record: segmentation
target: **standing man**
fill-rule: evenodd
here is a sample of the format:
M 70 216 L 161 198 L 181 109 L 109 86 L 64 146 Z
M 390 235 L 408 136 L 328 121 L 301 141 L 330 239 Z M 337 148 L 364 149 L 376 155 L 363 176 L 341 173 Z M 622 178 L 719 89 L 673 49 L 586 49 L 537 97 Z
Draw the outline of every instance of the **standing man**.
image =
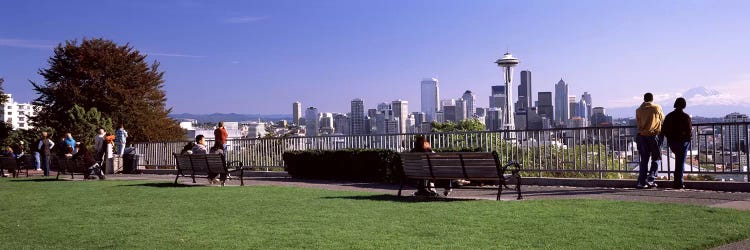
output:
M 637 147 L 640 155 L 639 174 L 637 182 L 637 189 L 657 187 L 653 180 L 657 177 L 659 162 L 661 159 L 660 144 L 658 137 L 661 131 L 661 127 L 664 116 L 661 107 L 657 104 L 653 103 L 653 95 L 647 92 L 644 96 L 644 101 L 636 111 L 636 117 L 638 132 L 636 139 Z M 649 170 L 649 160 L 652 163 Z
M 48 138 L 47 132 L 42 132 L 40 140 L 36 146 L 40 156 L 40 163 L 41 167 L 44 172 L 44 176 L 49 176 L 50 172 L 50 160 L 51 150 L 55 144 L 52 140 Z
M 214 147 L 218 148 L 220 144 L 222 149 L 226 152 L 226 150 L 228 134 L 224 126 L 223 122 L 219 122 L 217 127 L 214 132 L 215 142 L 215 143 Z
M 94 150 L 95 155 L 94 156 L 96 161 L 100 163 L 102 162 L 104 149 L 105 135 L 104 129 L 100 128 L 97 130 L 97 134 L 95 137 L 94 146 L 95 152 Z
M 674 154 L 675 162 L 675 166 L 674 179 L 672 188 L 677 189 L 684 189 L 683 175 L 687 152 L 690 147 L 692 136 L 692 123 L 690 115 L 686 114 L 684 110 L 686 107 L 686 100 L 681 97 L 676 99 L 674 106 L 675 110 L 669 113 L 665 118 L 662 129 L 662 135 L 666 137 L 668 145 Z
M 127 132 L 124 128 L 124 124 L 120 124 L 118 129 L 116 130 L 115 135 L 115 142 L 114 140 L 115 146 L 115 154 L 120 155 L 124 154 L 124 150 L 126 143 L 126 139 L 128 136 Z

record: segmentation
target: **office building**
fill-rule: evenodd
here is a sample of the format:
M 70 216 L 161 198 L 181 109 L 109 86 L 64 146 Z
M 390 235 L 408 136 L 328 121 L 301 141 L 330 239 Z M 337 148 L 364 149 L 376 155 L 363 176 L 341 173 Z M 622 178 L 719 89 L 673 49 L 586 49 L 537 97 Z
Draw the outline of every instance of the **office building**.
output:
M 435 121 L 435 112 L 440 111 L 439 100 L 439 83 L 437 79 L 433 78 L 426 78 L 421 81 L 421 112 L 425 113 L 428 121 Z
M 408 107 L 408 101 L 402 100 L 396 100 L 392 102 L 392 106 L 391 107 L 393 111 L 394 116 L 398 118 L 399 123 L 398 125 L 399 129 L 399 133 L 406 133 L 407 131 L 407 119 L 409 114 Z
M 451 121 L 451 122 L 455 123 L 457 122 L 456 115 L 456 106 L 454 105 L 449 105 L 447 106 L 443 106 L 443 118 L 445 122 Z
M 461 99 L 455 101 L 455 113 L 456 117 L 454 121 L 459 122 L 467 119 L 467 105 L 465 100 Z
M 584 93 L 582 96 L 582 100 L 586 102 L 586 114 L 589 116 L 593 115 L 592 110 L 592 99 L 591 94 L 587 93 L 589 92 L 584 92 Z M 587 118 L 589 118 L 588 117 L 584 117 Z
M 319 127 L 320 115 L 317 108 L 313 107 L 308 107 L 305 112 L 306 128 L 305 127 L 306 132 L 306 136 L 318 136 L 319 134 Z
M 747 153 L 748 141 L 748 125 L 742 125 L 738 124 L 736 125 L 732 125 L 722 126 L 722 131 L 721 135 L 723 144 L 722 145 L 724 150 L 731 151 L 736 151 L 742 149 Z M 733 112 L 725 116 L 723 120 L 726 123 L 736 123 L 749 122 L 750 120 L 747 115 L 735 112 Z
M 502 129 L 502 110 L 499 108 L 489 108 L 486 113 L 485 120 L 485 125 L 487 130 L 492 131 L 497 131 Z
M 528 70 L 523 70 L 520 74 L 520 83 L 518 87 L 518 101 L 516 107 L 517 110 L 524 110 L 528 108 L 533 106 L 533 98 L 531 80 L 531 72 Z
M 574 117 L 578 116 L 578 114 L 576 114 L 578 104 L 576 100 L 576 96 L 569 96 L 568 99 L 568 105 L 569 115 L 568 119 Z
M 567 123 L 567 119 L 569 119 L 570 115 L 568 100 L 568 84 L 561 79 L 555 86 L 555 91 L 554 110 L 555 108 L 554 118 L 557 125 L 563 125 Z
M 354 135 L 360 135 L 367 134 L 367 131 L 365 127 L 365 113 L 363 99 L 357 98 L 351 101 L 350 121 L 351 125 L 351 133 Z
M 552 100 L 552 92 L 540 92 L 538 93 L 537 104 L 537 112 L 540 117 L 543 117 L 548 119 L 549 120 L 554 120 L 554 110 Z
M 606 115 L 606 109 L 602 107 L 596 107 L 592 109 L 593 114 L 592 112 L 590 120 L 590 125 L 596 127 L 608 127 L 613 125 L 613 118 L 610 116 Z
M 18 129 L 30 129 L 34 127 L 29 124 L 29 118 L 36 116 L 36 112 L 33 106 L 29 103 L 18 103 L 14 101 L 11 94 L 6 94 L 7 100 L 0 108 L 2 110 L 2 114 L 0 114 L 1 120 L 7 123 L 11 126 L 13 130 Z
M 333 118 L 334 132 L 335 134 L 350 135 L 351 133 L 351 128 L 350 119 L 347 115 L 343 114 L 335 114 Z
M 475 110 L 475 96 L 470 90 L 466 90 L 462 96 L 466 109 L 466 115 L 467 119 L 469 118 L 473 118 L 475 114 L 474 112 Z
M 298 101 L 293 103 L 293 121 L 292 121 L 295 126 L 300 126 L 300 120 L 302 117 L 302 106 L 301 102 Z

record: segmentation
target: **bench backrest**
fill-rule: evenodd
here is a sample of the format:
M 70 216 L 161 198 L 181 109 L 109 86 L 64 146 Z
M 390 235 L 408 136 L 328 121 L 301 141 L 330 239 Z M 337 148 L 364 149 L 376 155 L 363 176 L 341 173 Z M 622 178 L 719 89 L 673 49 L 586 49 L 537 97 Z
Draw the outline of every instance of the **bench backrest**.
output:
M 198 173 L 215 173 L 217 174 L 228 173 L 223 156 L 218 154 L 187 155 L 177 154 L 176 153 L 172 155 L 174 155 L 177 165 L 178 170 L 188 171 L 192 171 Z
M 13 169 L 13 170 L 17 168 L 17 164 L 18 164 L 16 159 L 12 157 L 0 157 L 0 166 L 2 169 L 9 170 Z
M 77 168 L 75 161 L 71 158 L 63 156 L 61 157 L 57 156 L 59 157 L 56 157 L 58 162 L 59 170 L 64 170 L 67 172 L 76 172 Z
M 495 152 L 443 152 L 439 153 L 400 153 L 405 177 L 421 179 L 449 179 L 488 180 L 497 179 L 502 172 L 499 160 Z

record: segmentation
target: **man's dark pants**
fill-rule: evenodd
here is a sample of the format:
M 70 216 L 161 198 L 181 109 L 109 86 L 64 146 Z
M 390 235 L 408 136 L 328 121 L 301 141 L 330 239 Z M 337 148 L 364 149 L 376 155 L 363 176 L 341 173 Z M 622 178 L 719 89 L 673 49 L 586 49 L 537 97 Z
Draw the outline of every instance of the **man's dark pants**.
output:
M 40 153 L 40 159 L 41 167 L 44 172 L 44 176 L 49 176 L 50 174 L 50 155 L 44 154 L 45 153 Z
M 670 150 L 674 153 L 675 163 L 675 167 L 673 187 L 676 188 L 680 188 L 684 185 L 683 178 L 684 164 L 686 160 L 687 151 L 690 147 L 690 141 L 683 141 L 671 142 L 670 140 L 669 144 Z
M 652 183 L 656 176 L 659 166 L 657 162 L 661 160 L 661 153 L 659 148 L 659 144 L 657 136 L 644 136 L 639 134 L 636 138 L 637 147 L 640 155 L 639 174 L 637 182 L 637 186 L 644 186 L 648 183 Z M 649 162 L 651 162 L 650 169 L 649 166 Z

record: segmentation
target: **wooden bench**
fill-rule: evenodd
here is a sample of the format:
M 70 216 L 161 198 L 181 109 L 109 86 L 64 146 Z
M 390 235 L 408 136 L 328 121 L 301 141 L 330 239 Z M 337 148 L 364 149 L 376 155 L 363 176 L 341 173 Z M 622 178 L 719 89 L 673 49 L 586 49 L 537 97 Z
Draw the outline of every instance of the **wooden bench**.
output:
M 69 174 L 71 175 L 71 179 L 74 179 L 74 174 L 78 173 L 83 175 L 84 179 L 88 179 L 91 171 L 92 171 L 91 166 L 87 166 L 83 161 L 79 161 L 75 160 L 70 157 L 60 157 L 56 156 L 57 160 L 58 171 L 56 179 L 58 179 L 62 173 Z M 92 170 L 101 172 L 101 166 L 97 166 Z M 101 175 L 99 179 L 103 179 L 103 175 Z
M 501 164 L 496 152 L 457 152 L 423 153 L 400 153 L 403 169 L 403 173 L 398 194 L 400 197 L 406 179 L 423 179 L 435 181 L 438 180 L 449 180 L 462 179 L 474 181 L 480 181 L 485 180 L 498 181 L 498 187 L 497 200 L 500 200 L 503 187 L 507 188 L 508 179 L 514 178 L 515 180 L 517 195 L 517 199 L 522 199 L 521 190 L 521 186 L 520 165 L 515 162 L 510 162 L 505 165 Z M 507 169 L 513 165 L 513 169 Z
M 226 179 L 230 172 L 235 172 L 239 171 L 239 178 L 242 186 L 244 186 L 244 178 L 243 180 L 244 168 L 241 162 L 235 161 L 227 163 L 223 155 L 219 154 L 205 154 L 197 155 L 172 153 L 176 160 L 177 174 L 174 184 L 176 185 L 179 177 L 189 175 L 195 184 L 196 182 L 195 175 L 210 175 L 215 174 L 223 177 L 221 180 L 221 185 L 224 186 Z
M 25 169 L 25 174 L 28 178 L 29 174 L 29 168 L 35 168 L 35 160 L 33 155 L 25 154 L 19 158 L 7 157 L 0 157 L 0 167 L 3 171 L 7 171 L 12 173 L 12 177 L 17 178 Z

